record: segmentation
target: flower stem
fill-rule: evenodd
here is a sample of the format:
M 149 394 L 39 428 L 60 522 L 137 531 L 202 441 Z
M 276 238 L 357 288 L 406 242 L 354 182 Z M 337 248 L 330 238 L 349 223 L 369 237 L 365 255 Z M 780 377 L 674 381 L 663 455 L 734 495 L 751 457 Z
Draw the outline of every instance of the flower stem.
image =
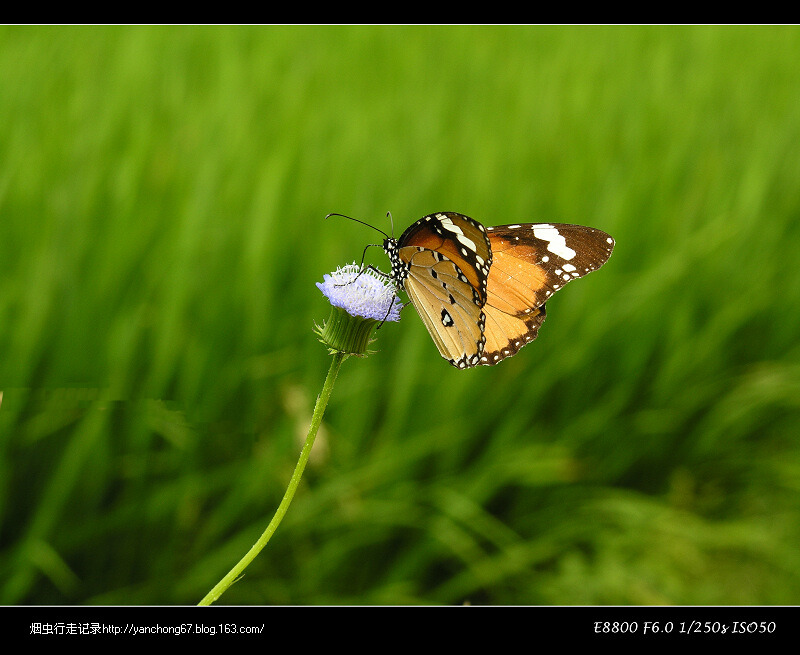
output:
M 317 399 L 308 433 L 298 461 L 282 500 L 269 524 L 257 541 L 235 566 L 230 570 L 197 605 L 209 605 L 217 600 L 239 577 L 244 570 L 266 545 L 285 515 L 293 498 L 310 455 L 313 444 L 342 362 L 349 355 L 341 352 L 335 352 L 321 392 Z

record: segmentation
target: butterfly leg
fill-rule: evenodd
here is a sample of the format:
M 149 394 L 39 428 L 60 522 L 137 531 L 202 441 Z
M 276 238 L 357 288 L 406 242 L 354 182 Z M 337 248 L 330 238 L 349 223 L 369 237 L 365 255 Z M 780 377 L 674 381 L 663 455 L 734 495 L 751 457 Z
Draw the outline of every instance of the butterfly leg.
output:
M 367 249 L 370 247 L 382 247 L 378 244 L 368 244 L 363 251 L 362 256 L 361 262 L 359 266 L 361 272 L 352 280 L 348 282 L 340 284 L 334 286 L 345 286 L 350 283 L 355 282 L 364 270 L 364 261 Z M 370 268 L 384 277 L 388 277 L 385 274 L 371 266 L 367 268 Z
M 376 330 L 380 329 L 386 321 L 391 310 L 395 306 L 395 302 L 399 302 L 398 297 L 397 299 L 396 295 L 389 307 L 386 314 L 383 319 L 380 323 L 376 328 Z M 400 312 L 405 306 L 407 305 L 401 305 Z

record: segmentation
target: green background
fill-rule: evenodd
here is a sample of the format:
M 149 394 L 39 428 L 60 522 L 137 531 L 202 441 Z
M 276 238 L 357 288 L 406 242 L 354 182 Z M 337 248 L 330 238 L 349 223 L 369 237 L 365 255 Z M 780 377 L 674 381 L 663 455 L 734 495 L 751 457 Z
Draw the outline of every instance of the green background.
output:
M 300 490 L 270 544 L 219 602 L 225 604 L 789 604 L 800 603 L 800 65 L 800 29 L 793 27 L 348 27 L 10 27 L 0 29 L 0 462 L 0 602 L 7 604 L 195 604 L 228 571 L 266 526 L 289 480 L 330 360 L 312 330 L 330 311 L 315 283 L 382 237 L 364 226 L 324 215 L 344 212 L 388 231 L 391 210 L 397 235 L 420 216 L 440 210 L 463 212 L 487 224 L 570 221 L 604 229 L 618 242 L 607 266 L 552 299 L 538 340 L 498 366 L 458 372 L 442 359 L 413 309 L 379 331 L 373 356 L 345 361 Z M 388 270 L 384 253 L 371 248 L 367 261 Z

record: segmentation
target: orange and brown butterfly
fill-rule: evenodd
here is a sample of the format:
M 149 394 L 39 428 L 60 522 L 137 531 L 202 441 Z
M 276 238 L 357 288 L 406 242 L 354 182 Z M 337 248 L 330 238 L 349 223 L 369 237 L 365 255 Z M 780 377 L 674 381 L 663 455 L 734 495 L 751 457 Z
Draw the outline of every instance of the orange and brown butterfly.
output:
M 601 230 L 578 225 L 539 223 L 485 227 L 474 219 L 455 212 L 436 212 L 415 222 L 397 239 L 387 236 L 382 245 L 391 262 L 391 278 L 406 291 L 443 358 L 459 369 L 483 365 L 491 366 L 515 354 L 525 345 L 535 339 L 545 318 L 545 302 L 558 290 L 571 281 L 598 269 L 610 258 L 614 245 L 614 239 Z

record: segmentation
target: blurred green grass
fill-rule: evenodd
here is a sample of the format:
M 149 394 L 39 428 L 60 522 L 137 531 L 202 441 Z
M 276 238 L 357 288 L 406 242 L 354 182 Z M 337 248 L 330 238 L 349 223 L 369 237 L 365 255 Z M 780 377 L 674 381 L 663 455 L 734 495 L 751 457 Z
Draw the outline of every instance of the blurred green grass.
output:
M 337 266 L 357 259 L 376 235 L 358 224 L 321 218 L 335 210 L 387 227 L 385 211 L 392 210 L 396 233 L 427 212 L 458 210 L 488 224 L 544 221 L 585 223 L 611 232 L 618 244 L 609 265 L 552 300 L 538 341 L 498 367 L 459 372 L 443 362 L 413 310 L 379 332 L 375 355 L 345 362 L 301 489 L 274 539 L 220 602 L 246 604 L 796 604 L 800 596 L 800 346 L 800 220 L 800 30 L 795 27 L 0 27 L 0 468 L 0 602 L 7 604 L 195 604 L 249 547 L 270 519 L 292 471 L 329 358 L 311 329 L 329 313 L 314 283 Z M 370 261 L 386 271 L 385 257 L 373 251 Z

